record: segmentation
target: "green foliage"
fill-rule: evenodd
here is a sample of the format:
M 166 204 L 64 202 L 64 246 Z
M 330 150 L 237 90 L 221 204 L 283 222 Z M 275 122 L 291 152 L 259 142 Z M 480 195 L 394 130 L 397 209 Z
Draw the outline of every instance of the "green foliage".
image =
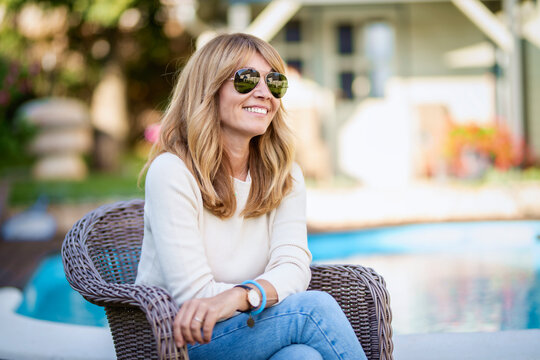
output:
M 27 152 L 25 147 L 35 134 L 36 130 L 21 118 L 19 118 L 12 122 L 4 121 L 0 121 L 0 153 L 2 154 L 0 162 L 0 176 L 4 176 L 6 171 L 22 166 L 28 165 L 31 161 L 31 157 Z
M 502 171 L 495 168 L 488 170 L 482 182 L 484 184 L 497 184 L 520 183 L 524 182 L 531 183 L 540 183 L 540 168 L 536 167 L 530 167 L 524 170 L 518 169 L 513 169 L 505 171 Z
M 16 61 L 8 61 L 0 56 L 0 155 L 0 174 L 3 175 L 7 170 L 21 166 L 26 165 L 30 162 L 30 157 L 27 153 L 26 148 L 29 142 L 35 133 L 35 128 L 26 122 L 20 115 L 16 114 L 16 110 L 21 103 L 32 96 L 32 79 L 37 73 L 38 69 L 34 68 L 29 68 Z
M 57 62 L 40 80 L 35 89 L 36 96 L 65 96 L 89 99 L 93 90 L 100 80 L 103 69 L 110 63 L 119 64 L 128 80 L 128 97 L 129 107 L 135 118 L 138 112 L 145 109 L 159 107 L 168 97 L 172 84 L 173 75 L 176 71 L 175 59 L 188 57 L 192 50 L 192 39 L 186 32 L 174 38 L 166 37 L 163 31 L 164 22 L 166 18 L 163 14 L 164 7 L 158 0 L 3 0 L 7 10 L 3 21 L 0 25 L 0 55 L 12 59 L 42 61 L 45 54 L 53 55 Z M 28 4 L 36 4 L 46 11 L 59 7 L 67 8 L 68 28 L 62 28 L 61 33 L 49 34 L 38 39 L 29 39 L 18 32 L 17 14 Z M 130 29 L 121 29 L 118 22 L 127 9 L 136 9 L 140 17 L 138 24 Z M 104 42 L 111 49 L 100 55 L 95 50 L 97 41 Z M 68 60 L 81 59 L 77 61 Z
M 0 35 L 1 39 L 0 44 L 0 54 L 9 54 L 13 57 L 20 58 L 16 55 L 24 53 L 25 48 L 28 44 L 27 40 L 22 36 L 14 29 L 8 26 L 5 26 L 0 29 Z
M 167 101 L 179 63 L 176 58 L 188 58 L 193 49 L 193 38 L 186 32 L 173 37 L 166 36 L 163 29 L 167 18 L 164 4 L 158 0 L 0 0 L 0 6 L 5 12 L 0 25 L 0 60 L 19 62 L 28 67 L 34 62 L 44 68 L 31 84 L 31 91 L 16 99 L 10 95 L 9 114 L 0 115 L 0 150 L 9 155 L 9 165 L 3 154 L 0 168 L 24 163 L 18 156 L 22 154 L 30 134 L 22 123 L 15 126 L 15 110 L 22 102 L 36 97 L 63 96 L 81 99 L 88 104 L 96 87 L 102 78 L 103 70 L 112 63 L 122 70 L 126 83 L 130 125 L 131 132 L 128 138 L 128 146 L 136 144 L 141 138 L 141 131 L 145 124 L 137 124 L 141 113 L 150 109 L 162 108 Z M 38 14 L 40 31 L 29 32 L 19 16 L 25 7 L 36 3 L 39 9 L 32 9 Z M 139 19 L 130 27 L 120 27 L 120 20 L 127 9 Z M 48 12 L 67 16 L 64 21 L 47 24 Z M 100 52 L 98 45 L 104 45 L 107 50 Z M 54 11 L 57 7 L 67 11 Z M 0 81 L 6 76 L 0 74 Z M 212 0 L 213 4 L 220 0 Z
M 82 14 L 84 21 L 94 22 L 105 27 L 111 27 L 116 26 L 119 19 L 123 12 L 131 6 L 134 2 L 134 0 L 117 0 L 113 1 L 109 0 L 76 0 L 74 1 L 65 1 L 66 5 L 72 3 L 73 10 Z
M 0 4 L 4 5 L 8 8 L 7 9 L 11 10 L 20 8 L 25 2 L 25 0 L 2 0 L 1 2 L 0 0 Z
M 19 181 L 13 184 L 10 194 L 9 204 L 13 206 L 31 204 L 42 195 L 46 196 L 52 203 L 81 202 L 90 202 L 98 200 L 111 199 L 117 199 L 140 198 L 144 197 L 144 191 L 137 186 L 137 180 L 136 176 L 128 176 L 98 173 L 92 174 L 82 181 L 45 181 L 29 180 Z
M 24 206 L 32 204 L 41 196 L 45 196 L 52 203 L 71 203 L 90 202 L 102 200 L 138 198 L 144 198 L 144 190 L 137 185 L 138 176 L 139 172 L 143 165 L 145 160 L 134 156 L 128 156 L 123 159 L 121 171 L 115 174 L 94 172 L 89 175 L 86 179 L 79 181 L 41 181 L 28 178 L 24 179 L 20 179 L 12 184 L 10 195 L 8 202 L 10 206 Z
M 25 4 L 32 3 L 39 4 L 44 7 L 67 6 L 72 12 L 76 12 L 82 15 L 83 21 L 93 22 L 101 25 L 105 27 L 112 27 L 116 26 L 119 19 L 123 12 L 134 4 L 137 0 L 36 0 L 32 1 L 24 0 L 1 0 L 6 6 L 8 11 L 19 11 Z

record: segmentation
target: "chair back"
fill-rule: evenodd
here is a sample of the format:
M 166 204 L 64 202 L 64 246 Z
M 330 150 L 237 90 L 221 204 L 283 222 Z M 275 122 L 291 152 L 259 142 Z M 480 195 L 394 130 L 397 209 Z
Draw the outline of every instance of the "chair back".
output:
M 95 219 L 92 223 L 92 229 L 87 233 L 85 245 L 93 264 L 106 282 L 117 284 L 133 284 L 137 274 L 137 268 L 140 257 L 144 226 L 144 200 L 134 200 L 126 203 L 126 206 L 104 207 L 95 215 Z
M 117 359 L 131 359 L 135 358 L 158 359 L 158 355 L 155 336 L 145 314 L 137 305 L 135 301 L 126 301 L 118 304 L 117 298 L 129 298 L 130 289 L 121 284 L 133 284 L 136 278 L 138 264 L 140 257 L 144 228 L 144 200 L 137 199 L 102 206 L 89 213 L 75 224 L 66 236 L 62 248 L 62 256 L 66 277 L 71 286 L 90 302 L 104 307 L 114 342 Z

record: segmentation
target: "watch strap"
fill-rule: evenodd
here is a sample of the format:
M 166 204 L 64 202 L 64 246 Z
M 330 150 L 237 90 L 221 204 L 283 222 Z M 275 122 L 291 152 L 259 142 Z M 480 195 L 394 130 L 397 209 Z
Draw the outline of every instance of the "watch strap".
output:
M 239 287 L 244 289 L 248 291 L 252 289 L 252 288 L 246 285 L 242 284 L 239 284 L 234 286 L 235 287 Z
M 237 284 L 239 285 L 235 285 L 234 288 L 238 287 L 239 288 L 245 289 L 248 292 L 253 289 L 253 288 L 247 285 L 243 284 Z M 238 310 L 239 311 L 243 313 L 247 313 L 251 312 L 253 308 L 252 307 L 248 299 L 248 306 L 250 307 L 249 309 L 244 311 Z

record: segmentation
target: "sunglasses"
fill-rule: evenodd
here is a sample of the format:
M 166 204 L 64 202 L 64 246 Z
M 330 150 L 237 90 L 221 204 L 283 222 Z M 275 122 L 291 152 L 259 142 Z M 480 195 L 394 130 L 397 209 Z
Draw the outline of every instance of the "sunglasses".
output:
M 259 72 L 252 68 L 244 68 L 237 71 L 232 79 L 236 91 L 242 94 L 246 94 L 252 91 L 259 83 L 261 76 Z M 265 81 L 272 95 L 276 98 L 280 98 L 284 96 L 288 87 L 288 81 L 285 75 L 278 72 L 269 72 L 265 77 Z

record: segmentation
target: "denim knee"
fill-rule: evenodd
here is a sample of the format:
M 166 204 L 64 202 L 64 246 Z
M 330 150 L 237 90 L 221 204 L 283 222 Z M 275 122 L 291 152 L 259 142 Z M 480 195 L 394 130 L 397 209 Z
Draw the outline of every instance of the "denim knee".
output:
M 309 290 L 289 296 L 286 300 L 288 303 L 288 307 L 307 313 L 314 315 L 317 314 L 316 318 L 332 319 L 332 321 L 342 316 L 344 317 L 343 311 L 335 299 L 329 294 L 323 291 Z
M 327 292 L 315 290 L 310 290 L 304 292 L 298 293 L 292 296 L 291 297 L 300 305 L 305 305 L 315 307 L 321 306 L 322 307 L 334 307 L 339 305 L 333 297 L 329 294 Z
M 307 345 L 301 344 L 292 344 L 281 349 L 274 354 L 269 360 L 323 360 L 322 355 L 315 349 Z

